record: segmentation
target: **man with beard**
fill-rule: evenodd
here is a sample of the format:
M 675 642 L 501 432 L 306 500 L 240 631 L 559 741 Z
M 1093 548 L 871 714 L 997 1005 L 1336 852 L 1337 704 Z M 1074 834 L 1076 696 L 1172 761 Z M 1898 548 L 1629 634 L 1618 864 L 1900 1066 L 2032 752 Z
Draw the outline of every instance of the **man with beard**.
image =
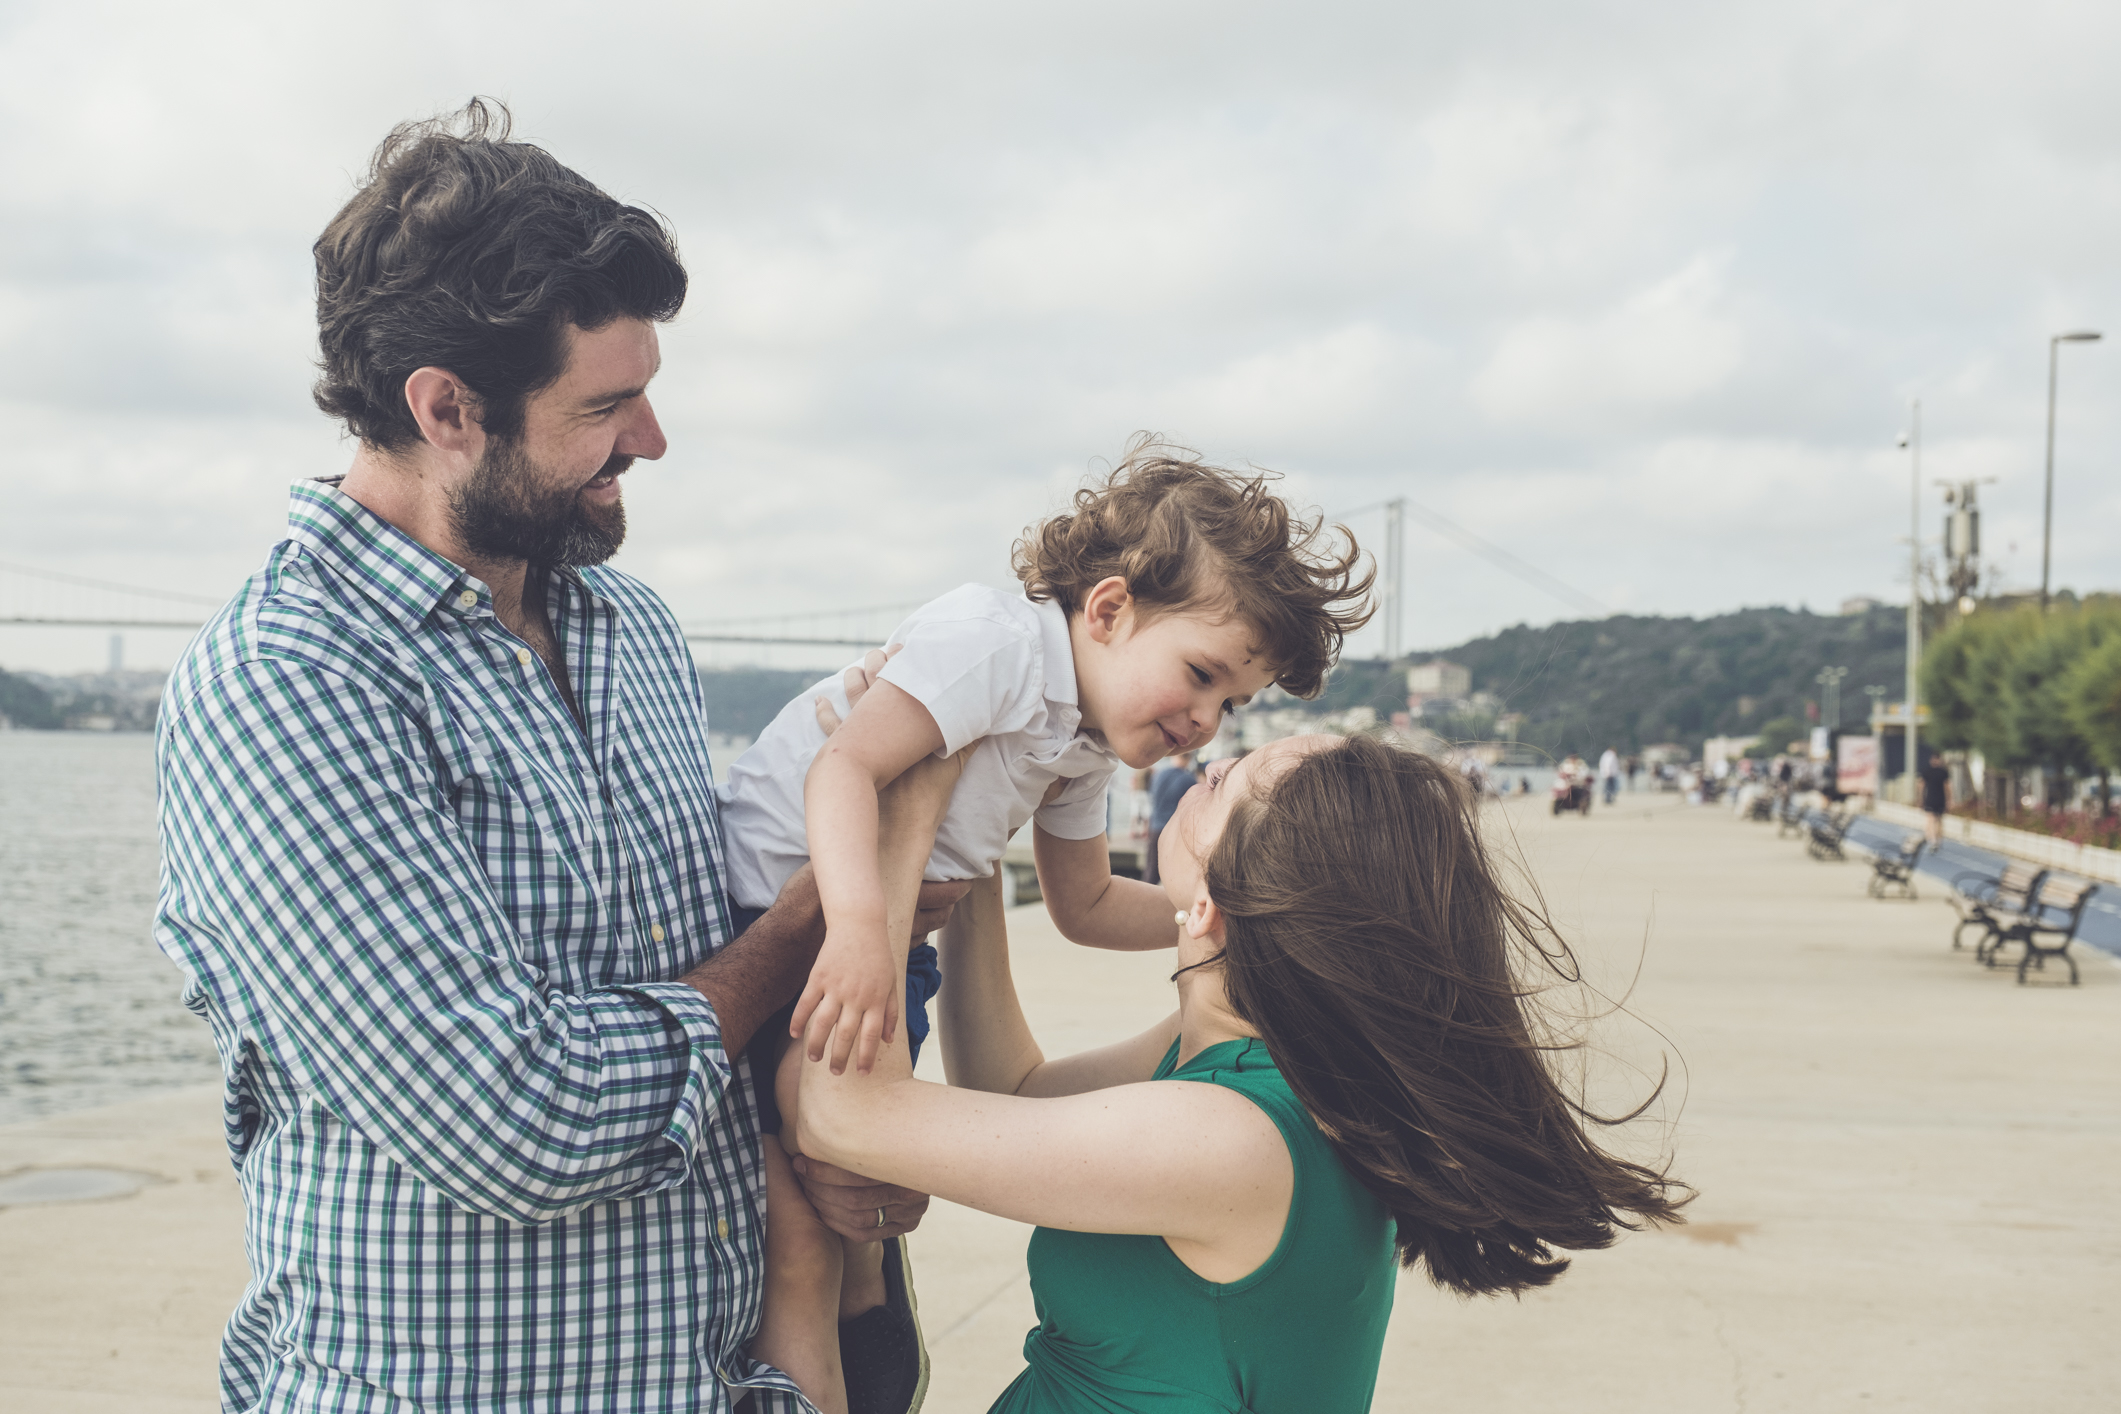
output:
M 454 119 L 400 127 L 380 146 L 367 181 L 316 243 L 323 407 L 360 442 L 345 477 L 293 488 L 287 539 L 191 646 L 170 682 L 157 734 L 164 865 L 155 936 L 187 975 L 186 1002 L 212 1024 L 225 1069 L 227 1135 L 245 1196 L 252 1279 L 223 1337 L 223 1405 L 248 1410 L 701 1411 L 796 1409 L 793 1384 L 747 1353 L 759 1312 L 763 1202 L 753 1078 L 738 1058 L 756 1028 L 800 989 L 823 934 L 814 888 L 800 875 L 761 920 L 731 942 L 700 690 L 680 627 L 652 591 L 603 565 L 623 540 L 622 477 L 667 446 L 646 392 L 659 364 L 657 327 L 680 309 L 687 279 L 666 230 L 529 145 L 508 140 L 506 111 L 477 101 Z M 813 1165 L 809 1190 L 824 1222 L 845 1234 L 890 1241 L 919 1222 L 927 1197 Z M 905 1320 L 897 1352 L 863 1351 L 865 1368 L 919 1360 L 916 1330 Z M 935 886 L 919 926 L 932 927 L 963 886 Z

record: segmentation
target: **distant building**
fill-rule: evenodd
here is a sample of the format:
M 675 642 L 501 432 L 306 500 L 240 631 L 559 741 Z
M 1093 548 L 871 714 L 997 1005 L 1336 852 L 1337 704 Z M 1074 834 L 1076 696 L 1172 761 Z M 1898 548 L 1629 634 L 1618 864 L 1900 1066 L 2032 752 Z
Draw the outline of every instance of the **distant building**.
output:
M 1855 596 L 1842 600 L 1839 611 L 1842 616 L 1853 616 L 1865 614 L 1882 606 L 1881 601 L 1870 596 Z
M 1737 737 L 1713 737 L 1706 740 L 1703 747 L 1702 758 L 1704 765 L 1712 769 L 1721 761 L 1740 759 L 1750 749 L 1758 744 L 1761 739 L 1758 735 Z
M 1471 695 L 1471 675 L 1468 668 L 1440 659 L 1410 667 L 1407 672 L 1407 687 L 1411 707 L 1418 705 L 1416 700 L 1435 697 L 1465 699 Z

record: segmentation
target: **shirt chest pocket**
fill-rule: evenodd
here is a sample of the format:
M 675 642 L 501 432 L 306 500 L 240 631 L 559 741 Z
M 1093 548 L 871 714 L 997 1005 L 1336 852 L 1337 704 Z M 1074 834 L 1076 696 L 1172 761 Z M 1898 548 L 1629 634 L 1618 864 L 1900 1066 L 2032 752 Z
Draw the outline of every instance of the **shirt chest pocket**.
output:
M 441 804 L 454 818 L 502 908 L 508 913 L 525 962 L 543 971 L 564 989 L 596 984 L 623 959 L 601 956 L 600 941 L 609 939 L 616 871 L 614 849 L 582 789 L 571 778 L 567 744 L 504 737 L 464 704 L 442 699 L 430 686 L 429 731 Z

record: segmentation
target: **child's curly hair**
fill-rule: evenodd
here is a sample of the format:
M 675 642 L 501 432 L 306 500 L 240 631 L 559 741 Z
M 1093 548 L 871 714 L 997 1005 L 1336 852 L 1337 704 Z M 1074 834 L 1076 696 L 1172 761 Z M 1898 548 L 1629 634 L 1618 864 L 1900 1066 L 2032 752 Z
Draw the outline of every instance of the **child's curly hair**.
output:
M 1319 516 L 1300 520 L 1267 486 L 1277 475 L 1255 469 L 1241 473 L 1206 464 L 1198 453 L 1143 432 L 1131 441 L 1120 464 L 1101 482 L 1075 492 L 1073 513 L 1052 516 L 1029 529 L 1013 548 L 1012 565 L 1032 601 L 1053 600 L 1072 616 L 1093 586 L 1113 575 L 1124 579 L 1143 616 L 1190 607 L 1224 608 L 1257 633 L 1254 650 L 1275 666 L 1277 684 L 1296 697 L 1316 697 L 1347 636 L 1370 620 L 1374 567 L 1359 573 L 1361 554 L 1345 527 L 1333 528 L 1347 542 L 1343 553 Z

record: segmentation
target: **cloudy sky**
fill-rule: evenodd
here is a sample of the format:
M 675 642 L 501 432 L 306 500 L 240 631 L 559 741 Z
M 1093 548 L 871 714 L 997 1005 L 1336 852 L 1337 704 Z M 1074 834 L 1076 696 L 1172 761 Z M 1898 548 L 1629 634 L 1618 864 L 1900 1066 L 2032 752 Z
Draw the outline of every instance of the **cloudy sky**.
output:
M 389 124 L 491 93 L 512 103 L 521 135 L 673 223 L 695 281 L 654 392 L 672 451 L 628 478 L 634 535 L 620 558 L 693 620 L 916 601 L 969 578 L 1005 583 L 1008 543 L 1139 428 L 1284 472 L 1291 495 L 1331 512 L 1405 495 L 1617 611 L 1683 614 L 1905 594 L 1908 399 L 1923 399 L 1924 478 L 1987 477 L 1985 545 L 2011 588 L 2037 585 L 2048 335 L 2109 328 L 2114 343 L 2064 348 L 2055 547 L 2057 584 L 2121 587 L 2121 7 L 2088 3 L 1330 3 L 476 4 L 0 3 L 0 561 L 220 597 L 279 536 L 288 481 L 342 470 L 350 452 L 310 403 L 309 248 Z M 1408 527 L 1407 643 L 1426 647 L 1578 611 L 1416 523 Z M 0 628 L 0 664 L 61 670 L 100 663 L 104 633 Z M 167 663 L 181 638 L 134 634 L 133 663 Z M 1924 487 L 1924 535 L 1935 536 L 1941 503 Z

